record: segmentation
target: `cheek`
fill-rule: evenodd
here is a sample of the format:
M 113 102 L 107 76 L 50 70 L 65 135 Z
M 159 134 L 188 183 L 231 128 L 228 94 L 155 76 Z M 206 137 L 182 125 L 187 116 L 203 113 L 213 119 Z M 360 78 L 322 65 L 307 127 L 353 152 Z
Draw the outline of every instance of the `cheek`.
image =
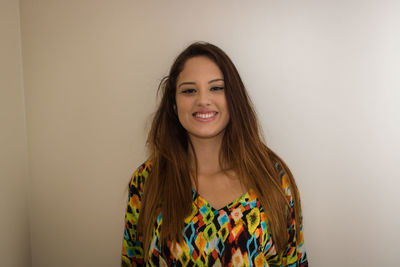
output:
M 193 105 L 191 99 L 183 99 L 178 97 L 176 100 L 176 105 L 178 113 L 183 113 L 190 112 L 191 109 Z
M 230 114 L 228 105 L 225 99 L 224 99 L 223 103 L 221 103 L 225 112 L 226 116 L 225 114 L 226 118 L 224 119 L 226 119 L 226 123 L 228 123 L 230 120 Z
M 223 109 L 228 115 L 229 117 L 229 111 L 228 104 L 226 100 L 226 97 L 225 97 L 221 99 L 220 98 L 219 104 L 222 110 Z
M 180 121 L 190 115 L 191 115 L 191 107 L 190 103 L 187 102 L 189 101 L 181 101 L 177 100 L 176 105 L 176 110 L 178 117 Z

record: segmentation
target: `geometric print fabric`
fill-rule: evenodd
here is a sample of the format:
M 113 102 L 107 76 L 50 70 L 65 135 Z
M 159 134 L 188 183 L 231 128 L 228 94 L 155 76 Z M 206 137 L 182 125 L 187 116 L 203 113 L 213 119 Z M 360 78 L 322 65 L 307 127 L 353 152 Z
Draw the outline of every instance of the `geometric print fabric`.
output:
M 150 248 L 149 262 L 143 263 L 143 246 L 136 236 L 136 226 L 139 214 L 140 201 L 146 179 L 151 170 L 151 162 L 147 161 L 139 167 L 131 179 L 127 209 L 125 219 L 125 227 L 122 254 L 122 266 L 257 266 L 279 266 L 302 267 L 308 266 L 307 256 L 305 252 L 302 231 L 300 226 L 300 240 L 296 240 L 296 231 L 292 198 L 287 177 L 285 173 L 281 171 L 282 184 L 291 207 L 288 213 L 288 229 L 289 243 L 287 249 L 282 254 L 277 254 L 272 237 L 268 229 L 268 222 L 263 208 L 254 191 L 250 190 L 221 209 L 215 209 L 193 189 L 192 213 L 185 220 L 185 226 L 182 233 L 184 239 L 174 247 L 170 244 L 160 244 L 160 232 L 162 224 L 162 218 L 161 213 L 157 219 L 153 231 L 153 236 Z M 275 165 L 279 170 L 279 165 Z

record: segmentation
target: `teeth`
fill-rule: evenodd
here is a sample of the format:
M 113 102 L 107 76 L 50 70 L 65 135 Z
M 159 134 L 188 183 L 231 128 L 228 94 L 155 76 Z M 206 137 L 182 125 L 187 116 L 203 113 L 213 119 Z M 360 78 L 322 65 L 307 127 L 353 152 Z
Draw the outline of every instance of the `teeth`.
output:
M 215 116 L 215 113 L 196 113 L 195 116 L 196 117 L 205 119 L 208 118 Z

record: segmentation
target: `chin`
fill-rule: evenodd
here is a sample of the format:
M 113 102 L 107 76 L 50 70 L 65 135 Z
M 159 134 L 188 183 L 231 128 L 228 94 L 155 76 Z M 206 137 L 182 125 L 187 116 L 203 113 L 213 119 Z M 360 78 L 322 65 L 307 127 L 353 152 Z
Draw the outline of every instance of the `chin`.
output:
M 224 134 L 224 130 L 220 131 L 208 132 L 189 132 L 189 136 L 191 136 L 195 138 L 204 139 L 208 139 L 221 138 Z

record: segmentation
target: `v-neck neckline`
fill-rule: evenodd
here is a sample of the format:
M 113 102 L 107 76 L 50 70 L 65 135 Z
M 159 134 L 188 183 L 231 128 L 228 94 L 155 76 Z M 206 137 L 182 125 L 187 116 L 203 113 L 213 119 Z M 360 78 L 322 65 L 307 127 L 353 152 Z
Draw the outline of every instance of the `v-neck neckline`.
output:
M 241 203 L 247 196 L 248 198 L 250 193 L 249 193 L 251 189 L 250 189 L 237 198 L 218 209 L 213 207 L 206 199 L 199 194 L 196 190 L 192 188 L 192 190 L 195 196 L 194 200 L 199 199 L 201 199 L 204 204 L 205 205 L 209 207 L 212 211 L 218 211 L 218 212 L 224 209 L 228 209 L 228 210 L 234 205 L 238 203 Z

